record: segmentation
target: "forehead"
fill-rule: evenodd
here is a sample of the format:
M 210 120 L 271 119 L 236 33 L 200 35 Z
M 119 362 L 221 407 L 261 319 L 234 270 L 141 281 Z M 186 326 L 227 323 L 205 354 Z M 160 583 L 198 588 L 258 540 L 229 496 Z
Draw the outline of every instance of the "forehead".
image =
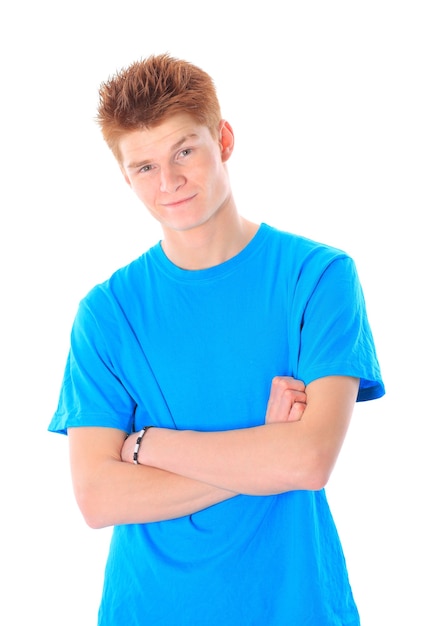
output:
M 149 160 L 155 158 L 179 148 L 182 144 L 189 140 L 199 140 L 212 139 L 209 129 L 205 126 L 201 125 L 188 114 L 180 114 L 169 117 L 161 123 L 151 128 L 131 131 L 122 135 L 119 141 L 119 146 L 120 152 L 124 166 L 128 166 L 137 157 L 138 161 L 142 158 Z

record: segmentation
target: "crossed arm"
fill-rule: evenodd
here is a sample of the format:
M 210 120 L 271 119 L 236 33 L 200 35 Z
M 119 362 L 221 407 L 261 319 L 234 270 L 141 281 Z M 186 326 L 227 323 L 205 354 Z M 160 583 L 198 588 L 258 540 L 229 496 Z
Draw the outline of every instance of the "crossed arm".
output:
M 72 478 L 77 501 L 87 523 L 94 528 L 120 524 L 140 523 L 170 519 L 190 514 L 240 494 L 267 495 L 302 489 L 320 489 L 327 483 L 346 435 L 358 390 L 359 380 L 351 377 L 330 376 L 316 380 L 305 387 L 302 382 L 288 377 L 278 377 L 273 379 L 264 426 L 219 432 L 180 431 L 153 427 L 145 434 L 139 453 L 140 466 L 132 463 L 136 433 L 125 439 L 125 433 L 117 429 L 94 427 L 72 428 L 68 429 Z

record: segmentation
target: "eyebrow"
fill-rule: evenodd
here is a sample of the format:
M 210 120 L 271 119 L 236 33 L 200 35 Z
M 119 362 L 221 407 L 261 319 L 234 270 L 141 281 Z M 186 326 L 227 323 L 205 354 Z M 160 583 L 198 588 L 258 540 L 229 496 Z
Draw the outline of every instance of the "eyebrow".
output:
M 170 153 L 174 151 L 184 144 L 188 140 L 199 136 L 195 133 L 191 133 L 184 136 L 171 146 Z M 126 167 L 130 169 L 135 169 L 140 168 L 151 163 L 153 159 L 144 159 L 143 161 L 131 162 Z
M 189 139 L 192 138 L 197 137 L 199 136 L 195 133 L 191 133 L 188 135 L 186 135 L 183 137 L 171 147 L 171 149 L 172 151 L 178 148 Z

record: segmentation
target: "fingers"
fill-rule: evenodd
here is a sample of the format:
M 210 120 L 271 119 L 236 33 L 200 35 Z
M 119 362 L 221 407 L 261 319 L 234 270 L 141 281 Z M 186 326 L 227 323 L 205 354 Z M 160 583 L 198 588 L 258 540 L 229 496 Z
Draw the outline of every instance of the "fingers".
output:
M 291 422 L 298 421 L 302 418 L 304 411 L 306 407 L 306 403 L 299 402 L 295 402 L 291 408 L 288 418 L 286 421 Z
M 265 423 L 270 423 L 296 421 L 300 420 L 305 409 L 307 401 L 304 382 L 290 377 L 276 377 L 272 380 L 270 393 L 265 420 Z
M 277 376 L 272 379 L 272 386 L 275 386 L 283 390 L 288 389 L 305 392 L 305 385 L 303 381 L 294 378 L 289 376 Z

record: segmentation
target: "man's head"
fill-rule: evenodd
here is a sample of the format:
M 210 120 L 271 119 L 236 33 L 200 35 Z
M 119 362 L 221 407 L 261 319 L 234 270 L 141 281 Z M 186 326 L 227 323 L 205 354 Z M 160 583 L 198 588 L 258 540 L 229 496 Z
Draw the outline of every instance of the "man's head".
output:
M 206 126 L 213 136 L 217 135 L 221 117 L 220 107 L 212 78 L 205 72 L 191 63 L 174 58 L 166 53 L 139 61 L 122 70 L 100 86 L 97 120 L 101 128 L 105 140 L 120 163 L 119 139 L 125 134 L 131 131 L 152 128 L 158 125 L 171 116 L 181 113 L 190 114 L 198 124 Z

